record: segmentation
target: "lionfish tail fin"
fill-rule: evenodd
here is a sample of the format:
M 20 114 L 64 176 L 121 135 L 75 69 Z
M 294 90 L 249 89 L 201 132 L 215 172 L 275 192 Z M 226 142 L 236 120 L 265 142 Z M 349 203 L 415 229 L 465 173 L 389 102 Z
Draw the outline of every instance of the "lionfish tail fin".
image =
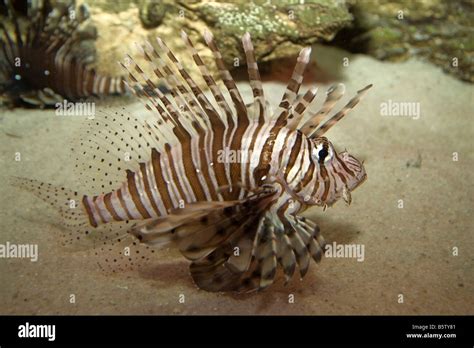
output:
M 83 199 L 88 197 L 63 187 L 53 185 L 36 180 L 20 177 L 10 177 L 10 183 L 14 186 L 32 193 L 47 203 L 61 215 L 62 219 L 56 227 L 58 232 L 57 237 L 61 245 L 74 252 L 85 251 L 90 252 L 89 257 L 99 269 L 107 273 L 115 273 L 135 270 L 139 268 L 144 268 L 149 263 L 154 252 L 150 247 L 139 243 L 129 232 L 132 227 L 130 221 L 116 222 L 95 228 L 90 225 L 89 217 L 82 203 Z
M 62 245 L 80 249 L 91 247 L 90 241 L 86 241 L 88 235 L 92 233 L 92 228 L 89 222 L 87 214 L 83 207 L 82 203 L 83 195 L 75 191 L 70 190 L 66 188 L 57 186 L 37 180 L 21 177 L 10 177 L 10 184 L 21 189 L 32 193 L 49 205 L 61 215 L 62 219 L 58 226 L 61 230 L 60 239 Z

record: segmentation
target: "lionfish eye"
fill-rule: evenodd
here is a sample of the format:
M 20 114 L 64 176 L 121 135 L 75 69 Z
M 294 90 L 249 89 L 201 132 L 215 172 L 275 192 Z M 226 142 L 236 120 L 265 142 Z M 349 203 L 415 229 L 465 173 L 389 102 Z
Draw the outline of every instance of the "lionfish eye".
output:
M 328 162 L 332 159 L 333 155 L 333 151 L 329 144 L 328 146 L 319 143 L 314 150 L 313 155 L 316 161 L 320 163 L 323 163 Z
M 320 150 L 318 154 L 319 160 L 319 161 L 323 162 L 328 154 L 328 151 L 324 148 Z

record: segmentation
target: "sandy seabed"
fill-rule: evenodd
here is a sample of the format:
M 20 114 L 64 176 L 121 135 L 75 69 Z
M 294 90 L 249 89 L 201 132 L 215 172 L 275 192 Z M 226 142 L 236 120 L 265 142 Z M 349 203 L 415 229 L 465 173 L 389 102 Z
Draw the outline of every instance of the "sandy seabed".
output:
M 281 280 L 263 292 L 243 295 L 205 292 L 196 288 L 188 272 L 188 262 L 176 252 L 165 250 L 156 253 L 156 259 L 145 269 L 114 275 L 100 270 L 88 252 L 68 252 L 57 242 L 59 216 L 47 205 L 29 193 L 8 185 L 8 176 L 23 176 L 61 185 L 75 186 L 69 149 L 82 121 L 54 116 L 54 111 L 17 109 L 1 112 L 0 121 L 0 222 L 0 243 L 38 244 L 39 255 L 37 263 L 26 259 L 0 258 L 0 314 L 7 314 L 384 314 L 474 314 L 474 270 L 473 215 L 473 123 L 474 89 L 472 85 L 456 80 L 430 64 L 414 60 L 403 63 L 383 63 L 366 56 L 353 56 L 338 50 L 319 47 L 314 56 L 323 69 L 347 56 L 350 62 L 348 67 L 340 69 L 340 79 L 347 87 L 345 102 L 359 89 L 370 83 L 375 85 L 360 104 L 339 124 L 326 134 L 340 152 L 345 148 L 364 161 L 369 179 L 353 193 L 353 203 L 349 208 L 341 201 L 325 212 L 316 208 L 304 213 L 316 221 L 328 242 L 363 245 L 365 253 L 362 263 L 353 258 L 324 258 L 320 264 L 312 264 L 303 281 L 296 276 L 286 287 Z M 420 118 L 381 116 L 381 105 L 389 101 L 419 102 Z M 286 85 L 267 81 L 264 86 L 267 97 L 274 106 L 279 100 Z M 238 83 L 249 101 L 251 93 L 247 84 Z M 21 152 L 21 161 L 15 161 L 16 152 Z M 185 303 L 179 303 L 180 295 L 184 295 Z M 76 303 L 69 302 L 73 293 Z M 453 153 L 457 153 L 457 161 L 453 161 Z

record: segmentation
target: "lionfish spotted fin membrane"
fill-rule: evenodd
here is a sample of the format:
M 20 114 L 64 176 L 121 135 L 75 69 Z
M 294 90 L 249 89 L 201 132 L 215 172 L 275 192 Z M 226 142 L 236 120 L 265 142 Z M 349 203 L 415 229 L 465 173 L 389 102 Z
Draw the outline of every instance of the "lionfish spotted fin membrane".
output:
M 231 291 L 246 292 L 264 289 L 274 283 L 280 268 L 287 283 L 297 272 L 302 279 L 307 273 L 312 259 L 319 263 L 324 252 L 325 242 L 316 223 L 299 215 L 308 207 L 316 205 L 325 209 L 340 199 L 351 203 L 351 192 L 367 178 L 363 164 L 346 151 L 338 153 L 324 134 L 356 105 L 370 86 L 363 89 L 340 111 L 333 116 L 328 115 L 344 92 L 344 86 L 337 85 L 329 90 L 321 110 L 314 114 L 309 109 L 318 92 L 316 88 L 309 89 L 302 97 L 297 97 L 305 68 L 309 62 L 310 48 L 301 50 L 292 76 L 276 111 L 272 114 L 268 111 L 249 33 L 242 37 L 254 102 L 246 105 L 223 61 L 212 34 L 205 30 L 204 40 L 212 52 L 226 91 L 220 89 L 186 33 L 181 35 L 213 97 L 207 97 L 161 38 L 138 47 L 160 81 L 171 91 L 169 95 L 163 94 L 130 55 L 121 63 L 129 75 L 128 85 L 150 112 L 148 116 L 131 115 L 124 109 L 100 112 L 85 130 L 83 137 L 73 149 L 78 176 L 89 192 L 85 194 L 72 193 L 77 205 L 73 210 L 63 204 L 70 201 L 71 191 L 16 177 L 16 184 L 33 192 L 60 210 L 67 222 L 64 238 L 67 244 L 73 245 L 79 240 L 93 240 L 92 247 L 105 257 L 112 269 L 124 270 L 127 264 L 137 265 L 141 261 L 123 253 L 121 247 L 130 242 L 134 248 L 146 247 L 141 260 L 148 260 L 155 250 L 164 247 L 175 247 L 191 262 L 190 269 L 193 280 L 202 289 L 210 291 Z
M 53 8 L 48 0 L 43 3 L 39 8 L 34 7 L 34 3 L 28 2 L 29 12 L 25 23 L 17 14 L 10 0 L 4 0 L 8 13 L 8 20 L 0 25 L 0 92 L 6 104 L 16 105 L 23 104 L 42 107 L 51 106 L 66 99 L 70 101 L 76 101 L 92 96 L 99 96 L 121 94 L 125 92 L 124 80 L 120 77 L 112 77 L 100 75 L 89 65 L 94 58 L 94 54 L 83 49 L 79 50 L 81 36 L 79 32 L 80 25 L 88 18 L 87 8 L 83 5 L 76 9 L 73 0 L 67 5 L 60 2 Z M 70 15 L 71 11 L 78 12 L 75 16 Z M 8 22 L 13 29 L 9 32 Z

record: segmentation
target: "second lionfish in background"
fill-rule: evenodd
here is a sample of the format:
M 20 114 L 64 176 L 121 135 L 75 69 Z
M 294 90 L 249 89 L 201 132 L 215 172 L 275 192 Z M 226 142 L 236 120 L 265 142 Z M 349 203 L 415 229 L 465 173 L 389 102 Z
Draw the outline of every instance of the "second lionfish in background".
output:
M 105 112 L 94 119 L 76 150 L 78 173 L 86 173 L 81 181 L 89 183 L 91 194 L 84 194 L 26 179 L 18 179 L 17 183 L 59 208 L 67 223 L 63 239 L 68 246 L 92 241 L 98 255 L 111 255 L 105 259 L 113 265 L 136 262 L 137 254 L 144 260 L 152 254 L 140 254 L 138 249 L 127 254 L 114 247 L 123 245 L 133 238 L 133 246 L 145 245 L 149 248 L 175 247 L 191 262 L 190 269 L 193 280 L 201 288 L 210 291 L 251 291 L 265 288 L 274 282 L 279 267 L 288 282 L 298 266 L 301 278 L 307 273 L 311 258 L 319 262 L 324 252 L 325 243 L 315 222 L 300 216 L 301 212 L 312 206 L 329 207 L 342 197 L 347 204 L 351 204 L 351 192 L 367 178 L 363 164 L 346 151 L 338 153 L 324 134 L 353 108 L 370 86 L 365 87 L 338 112 L 331 116 L 331 111 L 344 93 L 344 86 L 339 84 L 329 89 L 321 109 L 314 113 L 308 108 L 316 96 L 317 88 L 311 88 L 301 97 L 297 97 L 310 56 L 310 47 L 301 51 L 292 75 L 278 107 L 273 111 L 266 102 L 252 44 L 248 32 L 242 39 L 254 101 L 246 104 L 224 63 L 211 33 L 205 31 L 204 38 L 213 54 L 227 93 L 223 92 L 209 72 L 187 35 L 183 31 L 182 36 L 215 101 L 210 101 L 163 41 L 157 38 L 157 50 L 148 42 L 139 48 L 156 75 L 170 91 L 171 96 L 164 95 L 130 56 L 122 64 L 129 74 L 130 87 L 153 115 L 148 119 L 122 111 Z M 239 158 L 225 154 L 245 154 Z
M 50 1 L 38 2 L 5 0 L 3 6 L 4 14 L 9 20 L 0 24 L 0 92 L 2 96 L 2 102 L 7 105 L 53 106 L 62 100 L 76 101 L 87 97 L 114 94 L 121 94 L 125 92 L 123 82 L 120 77 L 110 77 L 98 75 L 89 65 L 95 58 L 95 51 L 93 47 L 83 45 L 86 39 L 95 39 L 96 33 L 93 27 L 85 25 L 89 15 L 87 7 L 83 4 L 76 9 L 74 1 L 57 2 L 53 8 Z M 18 15 L 21 11 L 26 12 L 26 21 Z

